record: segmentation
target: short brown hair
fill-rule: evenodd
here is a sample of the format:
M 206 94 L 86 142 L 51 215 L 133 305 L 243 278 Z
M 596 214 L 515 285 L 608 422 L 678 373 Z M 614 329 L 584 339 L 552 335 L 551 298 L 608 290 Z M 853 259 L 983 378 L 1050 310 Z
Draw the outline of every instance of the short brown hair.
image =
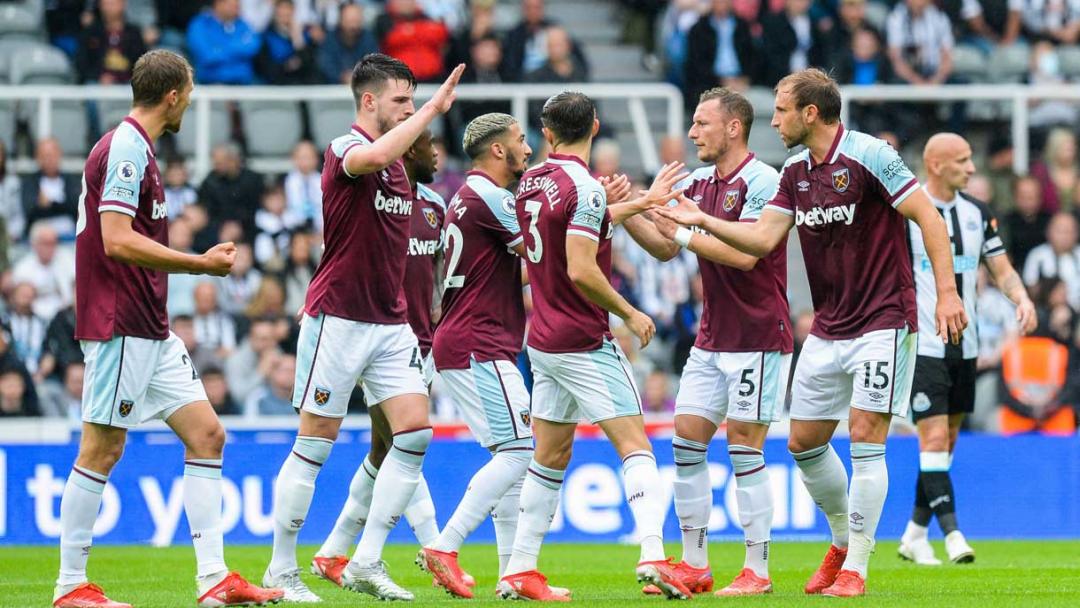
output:
M 776 91 L 789 86 L 797 108 L 801 109 L 811 105 L 816 106 L 821 120 L 826 124 L 832 124 L 839 120 L 841 109 L 841 97 L 838 85 L 834 79 L 821 69 L 815 68 L 809 68 L 791 74 L 783 78 L 776 87 Z
M 704 92 L 700 95 L 699 104 L 714 100 L 718 101 L 722 110 L 743 124 L 743 138 L 744 142 L 748 141 L 749 135 L 754 119 L 754 109 L 746 97 L 731 89 L 724 87 L 715 87 Z
M 133 69 L 131 83 L 133 95 L 133 106 L 152 107 L 158 105 L 171 90 L 181 91 L 192 77 L 193 71 L 187 60 L 180 55 L 168 50 L 158 49 L 143 54 L 136 62 Z

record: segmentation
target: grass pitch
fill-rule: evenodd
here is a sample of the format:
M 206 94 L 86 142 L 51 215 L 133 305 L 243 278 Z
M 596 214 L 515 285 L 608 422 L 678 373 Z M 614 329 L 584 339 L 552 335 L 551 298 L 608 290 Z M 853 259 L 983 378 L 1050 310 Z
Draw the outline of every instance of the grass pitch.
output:
M 936 568 L 918 567 L 896 558 L 896 542 L 881 542 L 872 561 L 867 597 L 851 601 L 805 596 L 801 588 L 827 549 L 825 543 L 775 543 L 770 561 L 775 592 L 765 598 L 728 599 L 701 594 L 693 602 L 728 605 L 803 606 L 841 602 L 853 606 L 877 606 L 953 608 L 1080 606 L 1080 542 L 982 542 L 973 543 L 979 557 L 974 565 L 946 565 Z M 114 599 L 131 603 L 137 608 L 169 608 L 195 605 L 194 559 L 191 547 L 156 548 L 95 546 L 90 563 L 90 575 Z M 632 574 L 637 557 L 637 546 L 593 544 L 546 545 L 540 564 L 552 584 L 571 588 L 576 606 L 655 606 L 664 600 L 642 596 Z M 0 607 L 49 606 L 58 564 L 57 547 L 0 548 Z M 463 603 L 430 586 L 430 578 L 413 564 L 416 548 L 408 545 L 389 545 L 385 556 L 394 579 L 416 593 L 418 605 Z M 477 597 L 469 605 L 494 605 L 497 561 L 492 545 L 467 545 L 460 560 L 464 568 L 478 578 Z M 254 582 L 258 582 L 271 554 L 268 546 L 226 546 L 228 564 Z M 725 584 L 741 569 L 743 549 L 739 542 L 713 543 L 711 562 L 718 589 Z M 374 603 L 372 598 L 347 592 L 307 574 L 306 580 L 327 608 Z M 313 554 L 315 547 L 300 547 L 301 564 Z M 940 542 L 934 543 L 939 557 L 945 556 Z M 678 546 L 670 545 L 669 554 L 679 555 Z

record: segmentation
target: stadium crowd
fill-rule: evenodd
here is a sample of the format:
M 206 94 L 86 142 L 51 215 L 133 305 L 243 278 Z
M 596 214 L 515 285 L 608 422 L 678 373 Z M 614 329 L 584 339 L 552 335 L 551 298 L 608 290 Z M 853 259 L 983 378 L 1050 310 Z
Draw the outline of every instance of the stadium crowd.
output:
M 48 40 L 70 56 L 79 83 L 124 84 L 137 57 L 149 47 L 181 49 L 192 61 L 199 84 L 339 84 L 361 56 L 377 49 L 406 61 L 421 82 L 437 81 L 457 62 L 468 63 L 463 83 L 578 82 L 589 80 L 588 49 L 558 25 L 541 0 L 522 0 L 519 22 L 506 32 L 495 29 L 494 0 L 395 0 L 384 1 L 268 0 L 157 1 L 143 0 L 56 0 L 43 3 Z M 701 91 L 717 85 L 772 87 L 782 75 L 811 65 L 829 67 L 846 84 L 962 82 L 952 70 L 954 47 L 960 42 L 990 54 L 998 46 L 1025 45 L 1031 49 L 1030 82 L 1053 82 L 1062 78 L 1056 49 L 1080 40 L 1080 2 L 1073 0 L 903 0 L 890 7 L 865 0 L 624 0 L 625 36 L 642 44 L 647 62 L 660 56 L 664 77 L 682 88 L 691 106 Z M 169 280 L 171 328 L 185 342 L 218 413 L 251 416 L 290 415 L 298 312 L 321 251 L 321 142 L 301 141 L 292 149 L 290 170 L 282 175 L 263 175 L 246 166 L 243 133 L 236 140 L 213 148 L 211 173 L 195 184 L 183 157 L 166 141 L 162 153 L 172 248 L 200 253 L 219 240 L 240 244 L 232 274 L 220 279 L 175 274 Z M 16 176 L 5 141 L 0 147 L 0 416 L 78 417 L 83 378 L 82 353 L 74 338 L 74 238 L 81 186 L 79 175 L 62 171 L 62 141 L 48 138 L 33 142 L 34 172 Z M 991 204 L 1011 255 L 1039 308 L 1040 334 L 1054 338 L 1071 351 L 1071 377 L 1080 382 L 1080 180 L 1075 108 L 1067 108 L 1048 122 L 1065 125 L 1037 132 L 1042 149 L 1026 176 L 1013 174 L 1011 142 L 997 135 L 987 140 L 969 193 Z M 673 412 L 677 378 L 694 339 L 701 308 L 701 281 L 695 256 L 686 252 L 669 263 L 657 263 L 620 232 L 616 235 L 614 283 L 631 302 L 657 321 L 657 341 L 640 352 L 627 331 L 615 330 L 635 368 L 647 411 Z M 1016 328 L 1010 303 L 989 284 L 979 292 L 981 399 L 993 413 L 1003 344 Z M 440 165 L 433 188 L 448 200 L 465 180 L 454 135 L 438 139 Z M 882 106 L 859 117 L 863 129 L 906 140 L 920 135 L 904 131 L 903 117 Z M 596 142 L 591 168 L 597 177 L 620 173 L 620 147 L 610 138 Z M 675 137 L 660 143 L 660 161 L 688 160 L 685 142 Z M 496 102 L 463 103 L 459 122 L 488 111 L 508 110 Z M 793 311 L 797 347 L 808 334 L 812 317 L 808 310 Z M 452 419 L 455 411 L 434 388 L 436 418 Z M 993 415 L 975 416 L 975 426 L 994 428 Z M 354 411 L 363 411 L 362 394 L 354 393 Z M 888 15 L 879 28 L 866 15 Z

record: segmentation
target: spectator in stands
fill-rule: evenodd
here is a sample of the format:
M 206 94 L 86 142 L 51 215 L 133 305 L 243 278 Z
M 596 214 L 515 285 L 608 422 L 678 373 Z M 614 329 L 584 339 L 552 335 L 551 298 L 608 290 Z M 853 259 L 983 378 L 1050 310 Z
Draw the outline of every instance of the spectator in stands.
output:
M 31 228 L 30 235 L 31 252 L 15 263 L 12 276 L 15 283 L 27 282 L 33 285 L 36 291 L 33 307 L 34 313 L 44 319 L 52 319 L 58 311 L 72 304 L 74 300 L 73 288 L 74 284 L 74 258 L 68 249 L 60 249 L 57 232 L 47 223 L 40 223 Z
M 948 80 L 952 69 L 951 51 L 954 44 L 952 25 L 946 15 L 928 0 L 905 0 L 894 7 L 887 20 L 887 40 L 889 52 L 896 78 L 903 83 L 918 85 L 931 84 L 943 84 Z
M 254 233 L 254 222 L 255 214 L 259 207 L 264 187 L 264 181 L 262 176 L 244 166 L 239 147 L 232 143 L 225 143 L 215 147 L 212 152 L 212 169 L 199 188 L 199 200 L 206 208 L 212 224 L 218 226 L 228 220 L 236 220 L 242 228 L 245 240 L 250 239 Z
M 190 356 L 193 367 L 197 370 L 201 370 L 207 366 L 222 366 L 223 360 L 214 349 L 200 343 L 196 334 L 193 317 L 187 314 L 180 314 L 173 317 L 170 324 L 172 332 L 181 340 Z
M 967 187 L 963 190 L 972 197 L 981 201 L 990 201 L 994 198 L 993 185 L 991 181 L 985 175 L 979 174 L 975 174 L 970 178 Z
M 211 225 L 209 215 L 204 205 L 195 203 L 185 207 L 180 218 L 185 221 L 194 235 L 191 247 L 195 252 L 204 252 L 214 245 L 218 243 L 219 226 Z
M 279 320 L 275 326 L 279 334 L 278 341 L 284 341 L 288 336 L 290 329 L 289 320 L 295 315 L 296 311 L 286 311 L 285 306 L 285 292 L 281 283 L 273 277 L 264 275 L 260 281 L 248 305 L 243 312 L 244 316 L 249 319 L 254 318 L 273 318 Z
M 295 356 L 287 354 L 278 354 L 270 356 L 269 373 L 262 385 L 253 390 L 246 402 L 244 408 L 245 415 L 249 417 L 271 415 L 295 415 L 291 400 L 296 370 L 296 361 Z
M 473 49 L 477 42 L 493 36 L 498 40 L 494 22 L 494 10 L 495 0 L 472 0 L 469 5 L 470 17 L 466 25 L 451 35 L 447 52 L 446 65 L 451 66 L 466 62 L 468 68 L 472 68 L 471 61 L 473 61 Z M 500 44 L 500 61 L 501 59 L 501 42 Z
M 229 392 L 224 372 L 220 366 L 210 366 L 200 370 L 200 375 L 209 402 L 219 416 L 228 415 L 237 415 L 241 413 L 240 408 Z
M 545 15 L 545 0 L 521 0 L 521 21 L 504 36 L 503 60 L 505 66 L 502 73 L 508 82 L 521 82 L 525 75 L 542 67 L 548 59 L 549 46 L 546 40 L 548 29 L 556 23 Z M 571 51 L 577 63 L 587 69 L 588 63 L 582 48 L 575 42 L 571 40 Z
M 47 321 L 34 313 L 33 308 L 36 291 L 33 285 L 27 282 L 20 282 L 15 285 L 10 297 L 7 320 L 12 338 L 12 348 L 16 356 L 21 360 L 32 375 L 38 371 L 40 361 L 46 333 Z
M 1043 210 L 1052 213 L 1062 210 L 1073 210 L 1074 193 L 1080 180 L 1080 169 L 1077 162 L 1077 143 L 1075 134 L 1067 128 L 1054 128 L 1047 137 L 1042 159 L 1032 163 L 1031 175 L 1040 181 L 1042 188 Z
M 670 83 L 680 88 L 684 88 L 684 78 L 690 29 L 697 23 L 703 12 L 703 3 L 699 0 L 676 0 L 670 3 L 663 17 L 660 25 L 663 55 L 665 60 L 665 79 Z
M 855 33 L 860 30 L 867 30 L 873 33 L 878 39 L 879 47 L 883 41 L 881 34 L 866 18 L 866 0 L 840 0 L 838 10 L 838 16 L 836 20 L 824 19 L 818 20 L 818 26 L 823 32 L 819 38 L 823 48 L 822 59 L 827 66 L 837 66 L 846 58 L 850 56 Z
M 671 388 L 671 382 L 668 374 L 663 371 L 655 370 L 647 375 L 642 393 L 642 408 L 645 413 L 659 414 L 674 412 L 675 403 Z
M 174 219 L 182 216 L 187 207 L 197 202 L 198 196 L 196 191 L 189 181 L 189 175 L 184 160 L 180 157 L 171 157 L 166 163 L 164 174 L 164 189 L 168 218 Z M 197 232 L 193 226 L 193 232 Z
M 9 328 L 5 325 L 0 325 L 0 411 L 0 415 L 13 416 L 39 416 L 38 398 L 32 379 L 24 364 L 15 353 L 12 347 L 12 337 Z
M 275 5 L 275 0 L 239 0 L 239 17 L 250 26 L 252 30 L 261 34 L 265 32 L 271 24 L 274 15 Z
M 1062 70 L 1059 51 L 1057 45 L 1045 40 L 1040 40 L 1031 45 L 1029 59 L 1030 71 L 1027 78 L 1028 84 L 1048 87 L 1065 85 L 1067 79 Z M 1055 99 L 1030 101 L 1028 120 L 1029 131 L 1042 131 L 1057 125 L 1076 124 L 1080 118 L 1080 113 L 1073 100 Z
M 199 275 L 180 273 L 169 278 L 168 285 L 167 305 L 169 314 L 173 316 L 194 314 L 194 303 L 193 292 L 196 285 L 203 279 Z M 194 253 L 193 246 L 193 230 L 184 217 L 180 217 L 170 222 L 168 230 L 170 248 L 189 254 Z
M 220 301 L 224 312 L 233 315 L 240 315 L 249 304 L 262 280 L 262 274 L 253 267 L 253 254 L 251 246 L 246 243 L 238 243 L 235 261 L 230 273 L 221 279 L 221 290 Z
M 92 23 L 93 15 L 89 10 L 91 4 L 85 0 L 51 0 L 44 3 L 45 7 L 44 15 L 46 32 L 48 33 L 50 43 L 66 52 L 70 56 L 75 56 L 78 50 L 80 32 Z
M 244 403 L 254 390 L 268 378 L 277 355 L 281 354 L 274 319 L 253 319 L 246 338 L 226 361 L 224 369 L 230 395 L 238 403 Z
M 46 329 L 41 361 L 34 379 L 38 383 L 50 378 L 57 381 L 62 380 L 69 366 L 83 362 L 83 354 L 79 341 L 74 338 L 75 328 L 75 313 L 73 305 L 69 305 L 58 312 L 48 324 Z
M 685 78 L 684 101 L 689 109 L 694 109 L 701 93 L 716 86 L 726 86 L 738 89 L 746 89 L 757 70 L 756 50 L 749 23 L 736 16 L 732 9 L 732 0 L 712 0 L 710 12 L 701 17 L 689 33 Z
M 1080 38 L 1080 4 L 1074 0 L 1025 0 L 1022 12 L 1022 27 L 1024 34 L 1030 41 L 1045 40 L 1058 44 L 1076 44 Z
M 449 31 L 444 24 L 429 17 L 420 9 L 416 0 L 388 0 L 385 12 L 377 17 L 374 28 L 382 52 L 406 63 L 414 74 L 418 82 L 434 82 L 444 74 L 444 55 L 449 39 Z
M 81 361 L 67 367 L 62 375 L 62 382 L 52 382 L 41 385 L 39 405 L 43 416 L 58 418 L 64 418 L 74 421 L 81 420 L 81 408 L 85 366 Z
M 199 345 L 212 350 L 219 359 L 224 360 L 236 348 L 237 342 L 236 327 L 233 318 L 221 311 L 218 299 L 218 292 L 216 283 L 211 281 L 203 281 L 196 286 L 193 294 L 195 305 L 193 320 L 193 328 L 196 340 Z
M 289 241 L 292 233 L 305 224 L 304 218 L 297 214 L 287 207 L 284 191 L 280 186 L 274 186 L 266 191 L 263 196 L 261 209 L 257 212 L 255 220 L 256 232 L 253 247 L 256 265 L 265 272 L 279 272 L 283 270 Z
M 283 279 L 286 296 L 285 301 L 285 310 L 290 311 L 299 311 L 305 302 L 307 288 L 317 266 L 317 261 L 312 254 L 313 236 L 305 232 L 297 232 L 292 234 L 288 249 L 288 257 L 283 275 Z
M 820 32 L 814 25 L 809 14 L 810 0 L 786 0 L 784 11 L 766 15 L 761 21 L 763 45 L 762 66 L 758 83 L 772 88 L 786 75 L 809 67 L 822 65 L 825 55 L 825 49 Z
M 288 210 L 291 214 L 321 233 L 323 227 L 320 158 L 318 150 L 312 142 L 305 140 L 295 145 L 292 152 L 292 168 L 286 176 L 284 182 L 284 191 Z
M 544 63 L 537 69 L 526 74 L 525 78 L 526 82 L 541 83 L 565 83 L 582 82 L 588 80 L 587 66 L 576 58 L 572 52 L 573 42 L 568 32 L 560 27 L 554 26 L 547 29 L 545 36 L 547 47 L 547 57 Z
M 187 43 L 197 82 L 209 84 L 234 84 L 244 85 L 256 83 L 254 60 L 261 47 L 261 37 L 239 15 L 239 0 L 214 0 L 211 9 L 205 10 L 191 20 L 187 30 Z
M 501 84 L 507 80 L 501 71 L 503 60 L 502 44 L 498 36 L 493 33 L 488 33 L 472 41 L 465 60 L 466 68 L 462 76 L 462 83 L 487 84 Z M 505 110 L 489 109 L 480 112 L 480 108 L 509 107 L 509 102 L 495 100 L 486 102 L 469 101 L 475 116 L 490 112 L 501 112 Z M 472 119 L 468 117 L 465 122 Z
M 621 152 L 617 141 L 610 139 L 603 138 L 595 141 L 591 153 L 592 175 L 597 178 L 606 177 L 611 177 L 620 172 Z
M 1023 267 L 1023 278 L 1026 285 L 1033 286 L 1043 279 L 1058 279 L 1065 283 L 1069 305 L 1075 310 L 1080 310 L 1080 248 L 1078 244 L 1079 235 L 1077 220 L 1071 213 L 1059 212 L 1052 217 L 1046 232 L 1046 243 L 1036 247 L 1028 254 Z
M 179 2 L 175 0 L 155 0 L 157 16 L 157 25 L 161 32 L 160 42 L 161 46 L 176 49 L 182 49 L 185 44 L 185 36 L 191 21 L 205 8 L 211 4 L 211 0 L 185 0 Z
M 26 222 L 21 195 L 21 183 L 13 168 L 9 166 L 6 144 L 0 138 L 0 242 L 4 243 L 0 250 L 0 272 L 6 269 L 11 261 L 8 257 L 8 245 L 18 243 L 24 239 L 26 232 Z
M 81 179 L 78 174 L 62 173 L 60 164 L 63 154 L 59 141 L 51 136 L 38 141 L 36 148 L 37 171 L 23 178 L 21 186 L 22 203 L 28 231 L 40 219 L 52 225 L 57 232 L 65 237 L 73 237 L 77 213 L 77 202 L 81 192 Z
M 435 179 L 429 186 L 447 201 L 451 200 L 458 190 L 465 182 L 465 169 L 461 163 L 448 152 L 446 141 L 441 137 L 434 137 L 431 142 L 437 153 L 437 159 Z M 536 156 L 534 152 L 532 159 L 535 160 Z
M 268 83 L 278 85 L 292 85 L 313 84 L 318 81 L 314 42 L 308 30 L 296 18 L 296 10 L 293 0 L 276 0 L 274 4 L 274 16 L 270 26 L 262 36 L 262 46 L 256 63 L 259 75 Z
M 658 153 L 660 165 L 665 165 L 674 162 L 686 162 L 686 147 L 685 138 L 682 136 L 665 135 L 661 139 Z
M 974 45 L 988 53 L 996 46 L 1006 46 L 1016 43 L 1019 37 L 1021 26 L 1021 12 L 1024 8 L 1025 0 L 947 0 L 942 3 L 942 8 L 959 31 L 961 42 Z
M 79 42 L 79 50 L 75 57 L 76 71 L 79 83 L 120 84 L 129 82 L 135 61 L 147 50 L 141 30 L 125 20 L 125 0 L 99 0 L 97 4 L 98 14 L 92 24 L 82 31 Z
M 378 43 L 373 33 L 364 26 L 363 8 L 357 4 L 346 4 L 341 7 L 339 25 L 326 39 L 318 51 L 318 67 L 326 83 L 349 83 L 353 67 L 364 55 L 378 51 Z
M 870 29 L 856 29 L 850 37 L 850 48 L 845 53 L 834 55 L 837 81 L 843 84 L 866 85 L 884 84 L 890 81 L 892 77 L 891 67 L 889 59 L 883 51 L 878 36 Z M 879 130 L 887 125 L 882 124 L 863 128 L 871 132 Z
M 1002 230 L 1008 250 L 1016 268 L 1024 268 L 1028 253 L 1045 241 L 1046 230 L 1050 220 L 1050 214 L 1043 210 L 1042 189 L 1040 182 L 1031 176 L 1024 176 L 1015 180 L 1010 190 L 1016 207 L 1003 218 Z
M 988 201 L 999 218 L 1003 218 L 1014 208 L 1013 189 L 1017 176 L 1013 170 L 1014 154 L 1012 143 L 1008 136 L 1000 133 L 993 133 L 990 138 L 988 144 L 985 163 L 985 174 L 990 181 L 993 198 Z M 1015 263 L 1020 267 L 1020 262 L 1014 258 Z
M 431 18 L 444 24 L 451 31 L 459 29 L 467 22 L 468 16 L 466 8 L 466 0 L 417 0 L 422 11 Z

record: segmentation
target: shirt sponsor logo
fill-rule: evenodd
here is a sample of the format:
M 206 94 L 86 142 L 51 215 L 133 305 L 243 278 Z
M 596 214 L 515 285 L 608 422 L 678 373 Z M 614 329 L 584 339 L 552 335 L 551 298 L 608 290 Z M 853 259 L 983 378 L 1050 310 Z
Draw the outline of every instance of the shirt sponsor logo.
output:
M 400 215 L 411 215 L 413 205 L 412 201 L 398 196 L 389 197 L 384 194 L 382 190 L 378 190 L 375 199 L 375 210 Z
M 796 211 L 796 226 L 806 225 L 810 227 L 841 222 L 845 225 L 852 225 L 855 213 L 855 203 L 845 205 L 840 205 L 826 208 L 820 207 L 816 207 L 804 212 L 798 208 Z
M 903 159 L 898 157 L 889 164 L 883 171 L 883 176 L 886 180 L 890 180 L 904 173 L 910 173 L 910 172 L 905 165 Z
M 135 182 L 137 175 L 137 168 L 133 161 L 124 160 L 119 163 L 116 170 L 117 178 L 124 182 L 131 183 Z
M 409 245 L 408 255 L 415 256 L 434 256 L 438 248 L 438 240 L 423 240 L 415 238 L 410 238 Z
M 167 218 L 167 205 L 165 201 L 159 202 L 155 200 L 152 204 L 152 220 L 158 220 Z
M 845 168 L 835 171 L 831 174 L 833 187 L 836 192 L 842 193 L 846 191 L 850 183 L 850 174 L 848 168 Z
M 118 197 L 126 200 L 135 198 L 135 193 L 132 189 L 124 188 L 119 186 L 115 186 L 110 189 L 107 196 L 112 197 Z

